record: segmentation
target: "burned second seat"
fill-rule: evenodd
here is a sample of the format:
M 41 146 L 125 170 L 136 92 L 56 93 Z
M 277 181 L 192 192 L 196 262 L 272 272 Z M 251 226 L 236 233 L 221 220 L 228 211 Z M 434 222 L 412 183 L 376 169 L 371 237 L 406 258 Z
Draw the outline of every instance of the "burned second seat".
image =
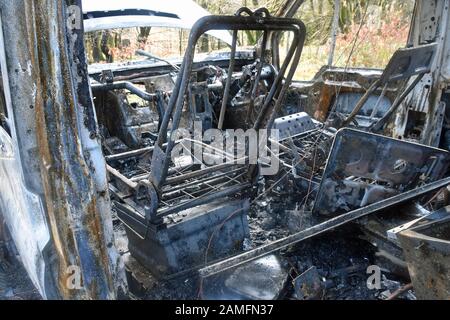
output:
M 435 58 L 437 47 L 437 43 L 433 43 L 409 48 L 403 48 L 396 51 L 383 71 L 381 77 L 372 82 L 372 83 L 365 93 L 353 104 L 351 103 L 355 94 L 339 94 L 335 97 L 334 110 L 331 111 L 328 121 L 328 126 L 332 126 L 338 129 L 342 127 L 353 126 L 372 131 L 373 132 L 380 132 L 405 99 L 423 78 L 425 74 L 430 72 Z M 395 100 L 391 103 L 386 97 L 387 92 L 394 83 L 401 83 L 405 83 L 397 90 Z M 382 87 L 381 93 L 377 96 L 375 92 Z
M 340 181 L 341 189 L 339 201 L 332 196 L 333 192 L 324 187 L 323 178 L 330 174 L 329 170 L 334 164 L 335 159 L 342 152 L 341 158 L 349 153 L 359 151 L 347 147 L 346 143 L 338 143 L 343 135 L 343 140 L 355 143 L 372 139 L 401 148 L 409 148 L 421 150 L 426 146 L 412 146 L 406 142 L 398 141 L 384 137 L 378 137 L 361 133 L 344 130 L 337 135 L 339 139 L 333 145 L 338 129 L 348 127 L 355 128 L 359 130 L 385 133 L 389 130 L 383 130 L 402 103 L 424 76 L 431 70 L 436 52 L 436 44 L 427 44 L 415 47 L 402 49 L 396 51 L 380 77 L 375 79 L 364 94 L 338 91 L 331 111 L 325 124 L 312 119 L 307 113 L 301 113 L 283 117 L 275 120 L 275 126 L 282 131 L 278 141 L 281 150 L 280 159 L 285 169 L 292 171 L 291 177 L 299 188 L 300 196 L 304 195 L 307 200 L 312 200 L 317 191 L 319 197 L 317 202 L 341 208 L 348 206 L 349 199 L 345 200 L 344 191 L 354 194 L 360 192 L 362 196 L 354 196 L 354 204 L 353 208 L 366 205 L 389 194 L 394 194 L 396 188 L 389 188 L 374 182 L 375 177 L 368 172 L 364 179 L 373 178 L 367 187 L 363 182 Z M 386 96 L 394 82 L 398 88 L 395 92 L 396 97 L 392 103 Z M 402 158 L 409 163 L 414 156 L 409 155 Z M 426 167 L 425 158 L 423 163 L 416 163 L 418 168 Z M 328 209 L 332 215 L 336 210 L 328 208 L 320 211 L 324 214 Z M 390 159 L 402 162 L 400 156 L 396 158 L 392 155 Z M 369 189 L 378 191 L 377 197 L 374 191 L 370 193 Z M 368 193 L 373 196 L 372 202 L 368 197 Z M 381 92 L 377 95 L 377 88 L 382 88 Z M 314 208 L 315 212 L 319 206 L 316 202 Z M 385 183 L 395 182 L 388 179 Z M 311 205 L 305 204 L 311 210 Z M 354 187 L 350 188 L 351 183 Z
M 126 225 L 130 254 L 159 277 L 200 266 L 207 260 L 222 258 L 241 249 L 243 240 L 249 236 L 247 217 L 249 206 L 249 194 L 255 182 L 258 170 L 256 164 L 238 160 L 249 160 L 245 153 L 243 159 L 234 159 L 234 150 L 219 150 L 196 135 L 179 138 L 179 125 L 189 86 L 196 43 L 202 34 L 213 29 L 233 30 L 233 41 L 229 75 L 231 77 L 238 30 L 259 30 L 264 32 L 261 55 L 264 54 L 269 35 L 287 31 L 295 34 L 289 53 L 278 73 L 269 92 L 266 96 L 254 129 L 261 129 L 263 123 L 272 123 L 280 108 L 300 57 L 305 37 L 305 27 L 299 20 L 271 17 L 266 9 L 261 9 L 253 12 L 243 7 L 235 16 L 207 16 L 198 21 L 191 31 L 190 39 L 180 72 L 164 116 L 155 146 L 147 150 L 151 155 L 151 162 L 141 171 L 137 170 L 131 177 L 112 167 L 108 167 L 112 180 L 111 187 L 114 197 L 114 205 L 121 221 Z M 205 160 L 217 156 L 222 159 L 222 163 L 213 163 Z M 228 98 L 229 85 L 225 85 L 224 100 Z M 184 156 L 176 156 L 180 150 L 184 152 Z M 265 60 L 263 56 L 258 61 L 262 65 Z

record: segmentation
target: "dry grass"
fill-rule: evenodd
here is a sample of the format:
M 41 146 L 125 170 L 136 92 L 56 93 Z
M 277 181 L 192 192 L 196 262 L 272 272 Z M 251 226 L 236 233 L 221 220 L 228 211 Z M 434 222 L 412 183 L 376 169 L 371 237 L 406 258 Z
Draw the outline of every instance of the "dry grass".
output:
M 378 68 L 383 69 L 387 64 L 395 51 L 406 46 L 409 29 L 409 22 L 399 16 L 392 15 L 388 21 L 383 21 L 378 25 L 363 25 L 360 30 L 358 40 L 354 37 L 358 33 L 359 25 L 352 25 L 347 33 L 338 35 L 333 65 L 341 67 L 355 67 Z M 296 79 L 301 80 L 310 80 L 321 67 L 327 64 L 330 46 L 327 44 L 322 46 L 316 45 L 305 46 L 302 56 L 301 61 L 296 73 Z M 356 47 L 351 55 L 353 44 Z

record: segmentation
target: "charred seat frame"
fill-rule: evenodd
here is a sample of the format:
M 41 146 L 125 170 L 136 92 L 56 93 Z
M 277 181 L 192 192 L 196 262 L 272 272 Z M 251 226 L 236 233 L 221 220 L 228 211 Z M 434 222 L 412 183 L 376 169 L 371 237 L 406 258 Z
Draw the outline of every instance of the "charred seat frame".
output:
M 237 30 L 259 30 L 264 32 L 263 41 L 263 47 L 271 33 L 286 32 L 293 32 L 294 38 L 286 58 L 280 69 L 268 95 L 265 100 L 260 114 L 254 125 L 254 129 L 261 129 L 265 118 L 271 113 L 266 127 L 270 130 L 276 116 L 279 112 L 300 58 L 306 34 L 305 24 L 296 19 L 271 17 L 266 9 L 260 9 L 254 12 L 246 8 L 242 8 L 233 16 L 208 16 L 201 19 L 192 28 L 187 48 L 173 92 L 166 108 L 156 144 L 151 149 L 152 153 L 150 176 L 144 177 L 139 181 L 132 181 L 111 168 L 109 172 L 123 182 L 135 192 L 146 197 L 145 217 L 128 206 L 117 203 L 127 214 L 124 220 L 139 220 L 146 225 L 161 223 L 164 216 L 190 208 L 209 203 L 215 200 L 236 194 L 250 188 L 254 180 L 249 173 L 247 182 L 240 182 L 219 191 L 174 207 L 162 208 L 160 200 L 163 186 L 176 185 L 188 179 L 200 178 L 231 167 L 236 167 L 236 163 L 232 162 L 217 165 L 175 176 L 170 176 L 171 153 L 176 143 L 173 138 L 167 141 L 168 133 L 172 134 L 179 126 L 183 107 L 188 91 L 196 44 L 201 35 L 210 30 L 234 30 L 234 38 L 232 52 L 235 52 Z M 242 170 L 249 171 L 253 169 L 246 165 Z M 230 63 L 230 71 L 233 64 L 233 54 Z M 224 100 L 228 95 L 226 86 L 224 96 Z M 145 233 L 141 235 L 145 238 Z

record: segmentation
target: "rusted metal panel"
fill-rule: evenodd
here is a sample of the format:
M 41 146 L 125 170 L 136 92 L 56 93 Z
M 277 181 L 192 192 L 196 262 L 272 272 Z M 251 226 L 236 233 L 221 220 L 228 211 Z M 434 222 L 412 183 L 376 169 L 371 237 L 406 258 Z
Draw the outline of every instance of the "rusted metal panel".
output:
M 441 0 L 431 1 L 419 0 L 417 2 L 408 42 L 409 46 L 418 46 L 423 44 L 435 42 L 437 45 L 436 62 L 432 67 L 431 72 L 425 75 L 415 87 L 411 93 L 405 100 L 396 114 L 396 119 L 393 123 L 392 136 L 403 139 L 414 139 L 421 143 L 433 146 L 438 146 L 440 141 L 443 115 L 445 111 L 445 104 L 441 103 L 443 90 L 447 87 L 446 70 L 448 70 L 448 56 L 447 52 L 448 44 L 449 12 L 450 0 Z M 419 132 L 410 133 L 407 129 L 413 122 L 418 122 Z M 416 121 L 417 115 L 423 117 L 422 121 Z
M 436 221 L 401 232 L 398 237 L 404 250 L 404 254 L 408 267 L 414 289 L 416 294 L 419 299 L 429 299 L 433 300 L 438 299 L 446 300 L 450 299 L 450 216 Z
M 33 184 L 45 209 L 34 206 L 34 210 L 44 213 L 51 239 L 47 246 L 46 256 L 39 257 L 46 263 L 46 277 L 53 286 L 41 286 L 41 293 L 45 296 L 67 299 L 116 299 L 116 284 L 122 278 L 117 268 L 121 263 L 114 249 L 109 199 L 104 161 L 97 138 L 95 120 L 85 64 L 82 30 L 69 28 L 67 9 L 71 5 L 81 7 L 79 1 L 45 1 L 8 1 L 1 4 L 2 16 L 19 16 L 24 17 L 4 25 L 6 43 L 14 43 L 5 47 L 7 64 L 11 85 L 11 94 L 16 124 L 24 121 L 30 127 L 16 126 L 15 133 L 19 142 L 34 141 L 32 157 L 27 154 L 20 168 L 25 176 L 33 174 Z M 80 286 L 69 286 L 73 275 L 69 270 L 79 271 Z M 22 61 L 18 68 L 16 55 Z M 33 101 L 25 101 L 22 96 L 27 97 Z M 17 236 L 30 238 L 30 234 Z M 19 143 L 18 150 L 24 150 Z M 26 216 L 31 211 L 23 211 Z M 26 160 L 30 166 L 23 165 Z
M 0 3 L 1 21 L 1 60 L 2 78 L 6 105 L 8 112 L 10 135 L 0 127 L 0 139 L 1 148 L 0 157 L 0 209 L 17 248 L 21 255 L 22 262 L 33 283 L 44 298 L 58 298 L 56 286 L 47 276 L 51 262 L 44 258 L 51 255 L 50 236 L 41 196 L 42 192 L 42 187 L 37 157 L 37 143 L 36 136 L 28 133 L 35 131 L 36 125 L 34 110 L 34 103 L 36 87 L 32 75 L 33 69 L 29 58 L 33 49 L 28 41 L 29 35 L 26 24 L 19 25 L 19 20 L 14 18 L 14 23 L 2 23 L 12 16 L 30 17 L 23 11 L 24 3 L 8 1 Z

